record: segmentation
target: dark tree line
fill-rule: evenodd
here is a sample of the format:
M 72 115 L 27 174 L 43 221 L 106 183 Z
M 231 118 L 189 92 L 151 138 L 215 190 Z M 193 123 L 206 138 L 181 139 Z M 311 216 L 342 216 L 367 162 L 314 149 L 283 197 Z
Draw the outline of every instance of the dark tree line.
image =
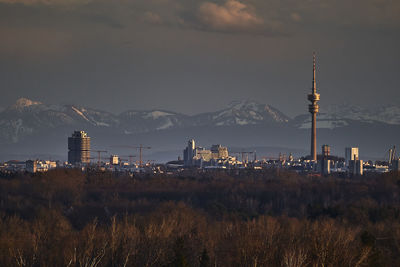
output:
M 76 170 L 58 169 L 46 173 L 9 175 L 0 179 L 0 266 L 400 266 L 400 173 L 392 173 L 349 179 L 331 177 L 321 178 L 302 176 L 295 173 L 279 170 L 228 172 L 186 172 L 172 176 L 162 175 L 143 175 L 132 178 L 105 172 L 83 172 Z

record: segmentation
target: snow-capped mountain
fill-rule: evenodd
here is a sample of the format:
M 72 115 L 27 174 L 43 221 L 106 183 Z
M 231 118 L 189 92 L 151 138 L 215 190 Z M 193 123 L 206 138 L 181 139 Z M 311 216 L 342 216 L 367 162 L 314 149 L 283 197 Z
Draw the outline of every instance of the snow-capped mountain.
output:
M 59 134 L 58 130 L 62 128 L 65 136 L 70 130 L 83 129 L 100 132 L 105 131 L 111 133 L 127 135 L 143 134 L 167 130 L 186 129 L 195 129 L 200 126 L 206 129 L 225 127 L 239 127 L 258 125 L 272 129 L 282 125 L 301 130 L 310 128 L 311 122 L 309 114 L 300 115 L 295 118 L 291 119 L 280 111 L 272 106 L 247 100 L 233 102 L 223 109 L 215 112 L 203 113 L 191 116 L 164 110 L 130 110 L 117 115 L 109 112 L 75 105 L 52 105 L 24 98 L 16 100 L 16 103 L 0 111 L 0 143 L 4 144 L 17 143 L 27 137 L 40 134 L 46 135 L 50 133 Z M 342 104 L 344 105 L 331 106 L 321 110 L 317 117 L 317 127 L 321 129 L 333 129 L 349 127 L 355 123 L 374 124 L 400 125 L 400 107 L 391 106 L 369 109 Z
M 118 126 L 119 122 L 117 118 L 112 114 L 107 112 L 70 105 L 60 106 L 62 105 L 49 105 L 23 98 L 16 100 L 18 101 L 0 113 L 0 138 L 2 142 L 11 142 L 15 143 L 26 136 L 45 131 L 50 131 L 58 127 L 67 126 L 84 126 L 89 125 L 98 127 L 102 127 Z
M 342 104 L 338 105 L 331 105 L 325 108 L 322 108 L 320 113 L 317 116 L 317 128 L 324 128 L 331 129 L 348 126 L 352 124 L 352 122 L 360 122 L 369 124 L 380 123 L 395 125 L 400 125 L 400 107 L 392 105 L 388 106 L 366 108 L 347 104 Z M 309 114 L 303 114 L 295 117 L 292 123 L 296 128 L 303 129 L 307 129 L 311 127 L 311 118 Z
M 291 119 L 277 109 L 269 105 L 263 104 L 258 103 L 253 101 L 246 100 L 244 101 L 235 101 L 229 104 L 228 107 L 220 111 L 205 113 L 200 114 L 193 117 L 193 122 L 197 125 L 227 126 L 242 125 L 268 124 L 271 123 L 287 123 Z
M 188 116 L 181 114 L 173 112 L 161 110 L 141 111 L 135 110 L 132 110 L 121 113 L 119 116 L 119 119 L 124 128 L 124 132 L 128 134 L 133 133 L 142 133 L 151 131 L 156 130 L 163 130 L 173 128 L 184 127 L 188 119 Z
M 320 129 L 334 129 L 336 128 L 348 126 L 351 122 L 348 121 L 350 120 L 345 118 L 334 115 L 336 114 L 320 113 L 317 116 L 317 123 L 316 127 Z M 295 128 L 302 129 L 310 129 L 311 127 L 311 116 L 308 114 L 304 114 L 302 115 L 296 116 L 291 123 Z
M 332 105 L 327 107 L 323 112 L 340 117 L 346 119 L 368 122 L 381 122 L 389 124 L 400 125 L 400 107 L 392 105 L 386 106 L 365 108 L 357 106 L 346 104 L 341 104 L 339 105 Z
M 74 105 L 50 105 L 24 98 L 21 98 L 0 113 L 0 139 L 2 143 L 12 142 L 16 143 L 22 138 L 30 135 L 53 130 L 60 127 L 77 128 L 105 128 L 112 129 L 118 133 L 131 134 L 143 133 L 171 129 L 203 126 L 236 126 L 262 124 L 277 123 L 288 123 L 290 118 L 271 106 L 250 101 L 233 102 L 226 108 L 220 111 L 206 113 L 190 116 L 174 112 L 162 110 L 151 110 L 147 111 L 135 110 L 130 110 L 117 115 L 105 111 Z
M 26 99 L 19 99 L 16 103 L 0 111 L 0 134 L 1 154 L 7 159 L 13 154 L 29 155 L 42 153 L 65 156 L 67 149 L 67 137 L 75 130 L 86 130 L 92 138 L 93 149 L 106 149 L 122 155 L 126 154 L 126 150 L 116 151 L 115 146 L 123 146 L 133 144 L 147 144 L 153 147 L 152 151 L 181 151 L 187 139 L 193 138 L 206 145 L 221 143 L 227 146 L 245 147 L 256 146 L 274 146 L 296 149 L 308 149 L 310 121 L 310 114 L 299 115 L 292 120 L 274 107 L 252 101 L 233 102 L 225 108 L 218 111 L 203 113 L 191 116 L 164 110 L 130 110 L 117 114 L 76 105 L 52 105 Z M 349 145 L 358 146 L 365 154 L 381 156 L 387 148 L 398 144 L 400 133 L 400 108 L 395 106 L 370 109 L 342 105 L 324 109 L 317 115 L 318 142 L 329 143 L 338 155 Z

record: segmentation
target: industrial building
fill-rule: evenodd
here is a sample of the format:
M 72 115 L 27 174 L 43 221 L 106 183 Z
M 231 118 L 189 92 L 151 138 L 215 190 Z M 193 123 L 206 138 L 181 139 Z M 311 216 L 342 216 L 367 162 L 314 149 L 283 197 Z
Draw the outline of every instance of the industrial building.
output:
M 87 133 L 83 131 L 75 131 L 72 135 L 72 136 L 68 138 L 68 163 L 72 165 L 75 165 L 86 164 L 90 163 L 90 142 L 91 140 Z

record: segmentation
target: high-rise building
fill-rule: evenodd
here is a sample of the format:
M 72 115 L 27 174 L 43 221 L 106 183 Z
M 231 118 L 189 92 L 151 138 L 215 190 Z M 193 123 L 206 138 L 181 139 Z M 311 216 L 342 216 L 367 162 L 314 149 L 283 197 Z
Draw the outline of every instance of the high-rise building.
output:
M 90 138 L 85 131 L 75 131 L 72 135 L 72 136 L 68 138 L 68 162 L 73 165 L 80 164 L 85 164 L 90 163 Z
M 188 145 L 185 149 L 183 155 L 184 153 L 184 166 L 192 166 L 193 160 L 193 159 L 196 155 L 196 150 L 195 141 L 196 140 L 192 139 L 188 141 Z
M 356 176 L 363 175 L 363 161 L 358 159 L 350 160 L 348 166 L 348 171 L 350 175 Z
M 311 94 L 308 94 L 308 100 L 312 103 L 310 104 L 309 105 L 309 111 L 311 114 L 311 123 L 312 121 L 311 130 L 311 160 L 316 161 L 317 159 L 317 153 L 316 148 L 317 144 L 316 137 L 316 116 L 319 111 L 319 105 L 317 104 L 320 99 L 320 94 L 317 93 L 316 88 L 316 61 L 315 52 L 313 55 L 313 75 L 312 90 Z
M 358 147 L 346 147 L 345 150 L 345 157 L 346 165 L 349 166 L 350 159 L 351 160 L 358 160 L 359 158 L 359 151 Z
M 323 158 L 328 158 L 330 155 L 330 146 L 325 144 L 325 145 L 322 146 L 322 154 Z
M 330 154 L 330 146 L 328 145 L 323 145 L 322 148 L 322 157 L 319 163 L 319 167 L 322 174 L 325 175 L 329 175 L 330 173 L 330 168 L 331 162 L 329 158 Z

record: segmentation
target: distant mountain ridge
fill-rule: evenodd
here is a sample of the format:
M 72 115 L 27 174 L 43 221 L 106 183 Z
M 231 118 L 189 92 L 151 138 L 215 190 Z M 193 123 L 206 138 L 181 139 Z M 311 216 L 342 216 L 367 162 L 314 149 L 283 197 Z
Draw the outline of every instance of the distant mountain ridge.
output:
M 232 103 L 226 108 L 220 111 L 214 112 L 203 113 L 191 116 L 179 113 L 163 110 L 129 110 L 117 115 L 105 111 L 74 105 L 50 105 L 24 98 L 21 98 L 0 113 L 0 142 L 5 143 L 9 142 L 16 143 L 23 138 L 32 134 L 47 130 L 51 130 L 61 126 L 80 127 L 84 129 L 86 127 L 113 128 L 118 132 L 122 132 L 126 134 L 132 134 L 143 133 L 174 128 L 186 128 L 191 127 L 248 125 L 278 123 L 288 123 L 290 118 L 275 108 L 271 106 L 246 100 Z
M 65 157 L 67 149 L 67 137 L 75 130 L 86 130 L 92 138 L 93 149 L 104 149 L 108 146 L 139 144 L 147 144 L 153 146 L 154 159 L 161 158 L 166 159 L 166 155 L 177 155 L 175 151 L 181 151 L 188 139 L 194 138 L 204 146 L 220 143 L 231 147 L 279 147 L 288 151 L 308 151 L 309 143 L 309 130 L 311 123 L 309 114 L 302 114 L 292 119 L 276 108 L 269 105 L 247 100 L 233 102 L 221 110 L 190 115 L 160 109 L 148 110 L 128 110 L 119 114 L 114 114 L 106 111 L 75 105 L 53 105 L 27 99 L 18 99 L 16 103 L 0 111 L 0 140 L 1 148 L 0 155 L 8 159 L 7 155 L 27 155 L 50 154 Z M 396 106 L 369 109 L 348 105 L 331 106 L 321 110 L 317 117 L 317 141 L 331 145 L 334 153 L 342 153 L 345 146 L 359 146 L 364 153 L 381 157 L 387 148 L 398 144 L 400 133 L 400 108 Z M 114 153 L 128 154 L 126 150 L 116 151 L 115 147 L 108 147 Z
M 74 127 L 84 129 L 88 127 L 105 128 L 111 128 L 120 133 L 129 134 L 143 133 L 162 130 L 196 127 L 234 126 L 287 124 L 299 129 L 310 129 L 311 122 L 309 114 L 300 115 L 292 119 L 276 108 L 266 104 L 262 104 L 248 100 L 231 102 L 226 108 L 218 111 L 202 113 L 192 116 L 165 110 L 129 110 L 116 115 L 106 111 L 74 105 L 53 105 L 22 98 L 0 112 L 0 143 L 16 143 L 25 137 L 38 132 L 49 131 L 58 127 Z M 329 129 L 348 126 L 353 121 L 368 123 L 376 122 L 394 125 L 400 125 L 400 106 L 387 106 L 370 109 L 345 104 L 328 106 L 317 115 L 317 127 Z
M 324 108 L 321 108 L 321 112 L 317 116 L 317 127 L 331 129 L 348 126 L 354 121 L 371 124 L 376 123 L 381 123 L 393 125 L 400 125 L 400 107 L 393 105 L 378 107 L 365 108 L 353 105 L 345 104 L 340 104 L 338 105 L 330 105 Z M 305 129 L 310 128 L 311 122 L 311 117 L 307 114 L 304 114 L 297 116 L 293 119 L 292 123 L 296 128 Z

